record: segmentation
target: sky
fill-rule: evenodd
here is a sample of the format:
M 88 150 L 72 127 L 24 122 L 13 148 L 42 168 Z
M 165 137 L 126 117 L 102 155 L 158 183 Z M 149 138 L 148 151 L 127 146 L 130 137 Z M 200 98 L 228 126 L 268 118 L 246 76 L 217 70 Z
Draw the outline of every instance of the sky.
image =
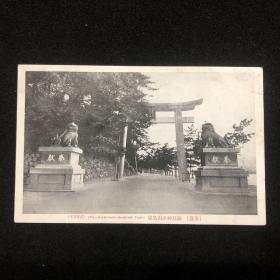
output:
M 255 90 L 254 87 L 254 73 L 250 72 L 209 72 L 169 73 L 165 72 L 163 73 L 144 73 L 154 82 L 153 87 L 159 89 L 152 93 L 153 96 L 149 97 L 149 101 L 154 103 L 167 102 L 185 102 L 201 98 L 203 98 L 203 103 L 197 106 L 194 110 L 183 113 L 184 116 L 194 116 L 194 126 L 200 130 L 201 126 L 204 122 L 211 122 L 214 126 L 217 133 L 222 136 L 226 133 L 232 130 L 233 123 L 239 124 L 240 120 L 246 118 L 255 120 L 254 99 Z M 171 146 L 175 146 L 175 125 L 171 124 L 154 124 L 148 130 L 149 137 L 152 142 L 167 143 Z M 249 143 L 245 144 L 241 151 L 240 158 L 240 165 L 255 170 L 255 154 L 256 148 L 255 141 L 253 138 Z M 157 116 L 171 116 L 173 113 L 165 112 L 160 112 Z M 248 130 L 249 133 L 255 131 L 254 120 Z M 191 124 L 185 124 L 184 127 L 186 127 Z

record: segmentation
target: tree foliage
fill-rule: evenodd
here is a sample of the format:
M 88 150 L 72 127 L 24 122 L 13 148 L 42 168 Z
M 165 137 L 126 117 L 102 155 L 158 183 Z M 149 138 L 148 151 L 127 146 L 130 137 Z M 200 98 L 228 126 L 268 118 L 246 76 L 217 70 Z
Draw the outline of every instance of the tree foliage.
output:
M 79 146 L 84 149 L 85 154 L 113 158 L 120 149 L 120 141 L 124 126 L 128 124 L 128 147 L 132 147 L 131 143 L 134 143 L 133 148 L 142 145 L 146 138 L 146 130 L 150 125 L 151 118 L 146 105 L 146 90 L 154 90 L 151 86 L 151 82 L 148 77 L 140 73 L 88 73 L 66 72 L 27 72 L 26 79 L 25 132 L 26 137 L 25 146 L 26 150 L 35 150 L 42 145 L 50 145 L 50 139 L 58 133 L 59 135 L 68 123 L 73 121 L 79 125 Z
M 187 164 L 192 166 L 196 166 L 200 164 L 201 160 L 200 159 L 200 155 L 202 144 L 202 140 L 200 136 L 199 131 L 195 128 L 193 124 L 192 124 L 185 130 L 184 141 L 185 145 L 186 155 Z
M 167 143 L 161 146 L 157 146 L 159 145 L 154 143 L 149 143 L 151 144 L 145 146 L 146 148 L 145 154 L 144 154 L 140 157 L 139 164 L 140 167 L 149 169 L 152 168 L 162 170 L 167 170 L 172 166 L 178 165 L 177 164 L 176 151 L 174 147 L 169 147 Z
M 247 133 L 243 130 L 246 128 L 250 126 L 253 120 L 253 119 L 248 120 L 246 117 L 245 119 L 241 120 L 239 124 L 239 125 L 234 124 L 232 127 L 233 128 L 233 132 L 229 132 L 225 134 L 225 137 L 232 146 L 235 147 L 242 145 L 250 141 L 254 133 Z

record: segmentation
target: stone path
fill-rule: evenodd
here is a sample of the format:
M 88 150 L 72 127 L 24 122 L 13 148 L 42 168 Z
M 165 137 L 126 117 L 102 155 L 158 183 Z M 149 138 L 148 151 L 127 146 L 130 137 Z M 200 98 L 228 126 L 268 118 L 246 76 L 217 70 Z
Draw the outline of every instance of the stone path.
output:
M 46 213 L 59 214 L 82 213 L 148 213 L 163 213 L 174 214 L 176 213 L 189 214 L 256 214 L 256 197 L 206 195 L 192 192 L 190 187 L 192 183 L 180 182 L 173 177 L 148 174 L 138 176 L 128 177 L 121 181 L 95 181 L 85 184 L 84 188 L 76 192 L 34 192 L 24 191 L 24 198 L 23 209 L 24 213 Z

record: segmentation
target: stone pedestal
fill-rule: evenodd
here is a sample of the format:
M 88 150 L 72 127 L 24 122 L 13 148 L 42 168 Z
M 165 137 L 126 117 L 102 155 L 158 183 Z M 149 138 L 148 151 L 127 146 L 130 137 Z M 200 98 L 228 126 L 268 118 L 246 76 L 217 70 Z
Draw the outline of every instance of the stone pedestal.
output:
M 85 172 L 79 164 L 79 155 L 82 154 L 82 149 L 75 147 L 40 147 L 39 151 L 41 154 L 41 163 L 30 169 L 30 181 L 26 189 L 26 190 L 39 191 L 72 191 L 82 186 L 83 184 L 83 177 Z
M 239 190 L 242 192 L 246 191 L 248 184 L 247 178 L 248 172 L 238 166 L 237 154 L 241 151 L 236 148 L 203 148 L 202 155 L 202 167 L 198 168 L 196 172 L 196 189 L 202 191 L 213 191 L 213 190 L 225 192 L 235 192 Z

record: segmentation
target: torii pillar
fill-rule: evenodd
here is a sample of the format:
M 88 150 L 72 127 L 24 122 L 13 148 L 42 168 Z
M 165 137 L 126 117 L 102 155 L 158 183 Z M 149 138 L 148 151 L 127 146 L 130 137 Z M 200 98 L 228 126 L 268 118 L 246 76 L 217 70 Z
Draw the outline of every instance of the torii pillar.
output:
M 184 139 L 184 132 L 183 123 L 194 123 L 194 117 L 183 117 L 181 112 L 194 110 L 196 106 L 202 104 L 203 99 L 199 99 L 193 101 L 178 103 L 150 103 L 148 106 L 150 107 L 153 118 L 153 123 L 175 123 L 176 135 L 176 143 L 177 155 L 178 167 L 179 179 L 183 181 L 184 179 L 184 174 L 187 170 L 187 166 L 185 150 Z M 174 111 L 174 117 L 166 117 L 156 118 L 156 112 L 160 111 Z

